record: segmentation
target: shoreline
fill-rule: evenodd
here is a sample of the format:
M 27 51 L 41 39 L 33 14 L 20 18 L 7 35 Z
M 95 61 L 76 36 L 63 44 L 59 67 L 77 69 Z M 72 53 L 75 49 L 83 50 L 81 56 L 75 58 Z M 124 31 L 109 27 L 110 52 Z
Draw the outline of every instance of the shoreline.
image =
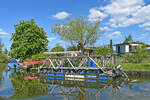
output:
M 126 71 L 125 69 L 125 73 L 126 72 L 128 76 L 134 77 L 138 77 L 136 78 L 141 77 L 145 77 L 150 78 L 150 70 L 145 71 L 143 70 L 134 70 L 128 71 L 130 70 Z

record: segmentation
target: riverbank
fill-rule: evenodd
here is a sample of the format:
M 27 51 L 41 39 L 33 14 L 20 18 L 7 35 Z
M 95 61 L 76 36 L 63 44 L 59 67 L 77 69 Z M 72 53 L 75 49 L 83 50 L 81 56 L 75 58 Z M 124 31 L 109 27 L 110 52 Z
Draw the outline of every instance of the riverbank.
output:
M 124 71 L 145 71 L 143 72 L 149 71 L 150 73 L 150 63 L 120 63 L 118 64 L 122 65 Z

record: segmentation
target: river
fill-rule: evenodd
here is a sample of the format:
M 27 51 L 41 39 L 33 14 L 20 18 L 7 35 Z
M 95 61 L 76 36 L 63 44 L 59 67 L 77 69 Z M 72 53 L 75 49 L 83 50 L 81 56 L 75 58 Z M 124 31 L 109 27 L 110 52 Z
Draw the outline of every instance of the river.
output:
M 80 79 L 76 80 L 70 80 L 66 81 L 62 80 L 54 80 L 50 78 L 44 77 L 40 77 L 37 75 L 32 73 L 28 73 L 24 72 L 24 73 L 8 71 L 3 71 L 2 73 L 2 77 L 0 85 L 0 100 L 150 100 L 150 78 L 143 78 L 145 77 L 140 78 L 136 78 L 130 77 L 130 81 L 128 82 L 125 80 L 120 78 L 112 81 L 113 82 L 107 83 L 103 82 L 99 83 L 95 82 L 83 82 L 85 81 Z M 25 77 L 28 77 L 31 76 L 34 78 L 31 80 L 25 79 Z

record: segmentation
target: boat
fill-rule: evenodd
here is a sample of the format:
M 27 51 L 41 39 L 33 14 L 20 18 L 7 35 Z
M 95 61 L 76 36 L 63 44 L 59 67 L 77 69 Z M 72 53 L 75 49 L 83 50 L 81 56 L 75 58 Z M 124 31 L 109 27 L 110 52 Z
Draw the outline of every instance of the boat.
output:
M 25 78 L 24 76 L 24 80 L 36 80 L 40 78 L 36 77 L 26 76 Z
M 16 68 L 16 69 L 20 68 L 20 66 L 16 59 L 13 59 L 9 61 L 8 66 L 8 70 Z

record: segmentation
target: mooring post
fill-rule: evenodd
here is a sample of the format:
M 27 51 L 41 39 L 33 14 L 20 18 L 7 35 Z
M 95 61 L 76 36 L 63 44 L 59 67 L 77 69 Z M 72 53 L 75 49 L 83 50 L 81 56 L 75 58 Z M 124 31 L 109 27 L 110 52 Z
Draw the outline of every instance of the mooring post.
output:
M 116 61 L 116 59 L 115 54 L 112 54 L 112 65 L 115 65 Z

